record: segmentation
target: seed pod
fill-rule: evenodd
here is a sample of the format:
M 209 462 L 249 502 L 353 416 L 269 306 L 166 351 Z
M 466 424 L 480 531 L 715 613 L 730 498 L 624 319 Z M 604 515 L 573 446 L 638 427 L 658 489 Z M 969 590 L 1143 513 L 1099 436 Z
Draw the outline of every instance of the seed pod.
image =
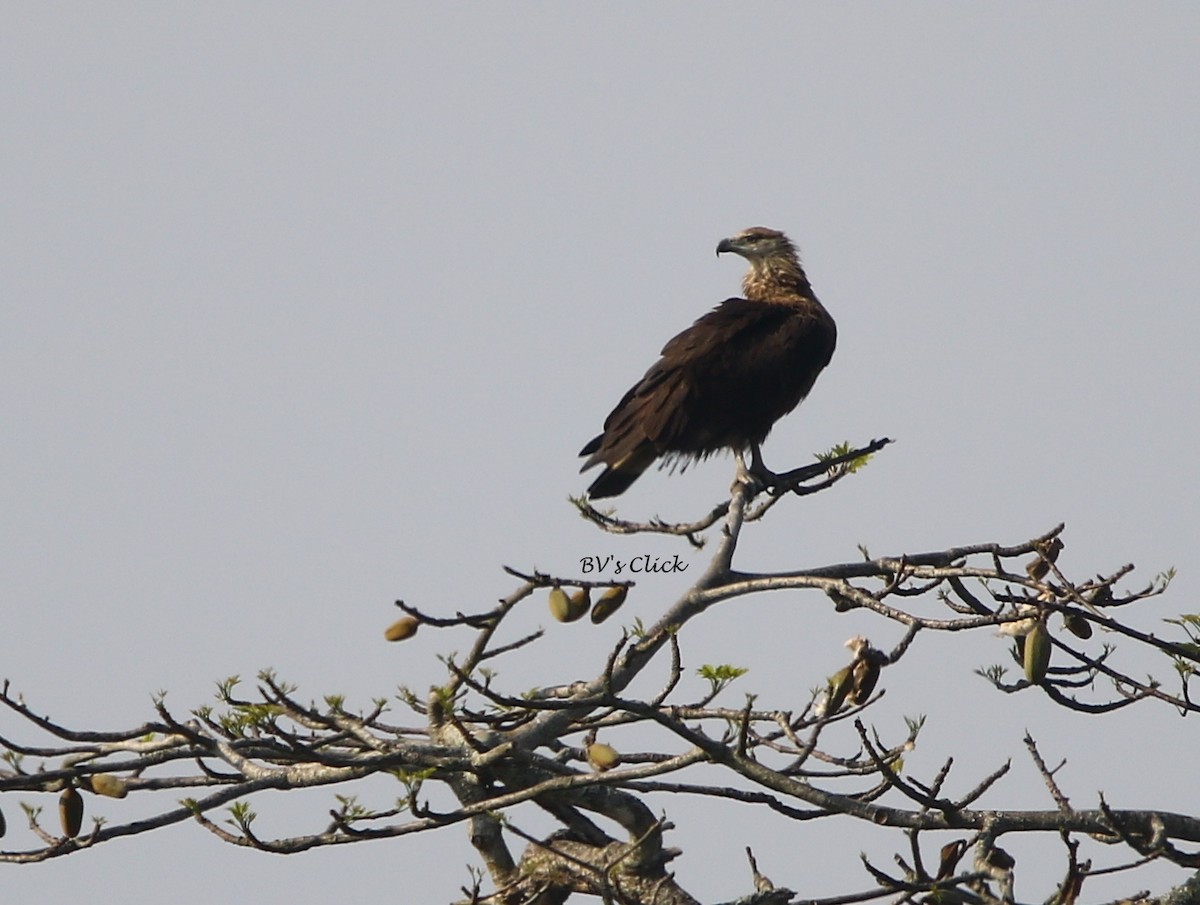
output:
M 966 840 L 960 839 L 947 844 L 941 848 L 939 855 L 939 867 L 936 879 L 941 880 L 952 876 L 966 848 Z
M 981 855 L 977 855 L 975 859 L 975 866 L 977 870 L 984 872 L 996 879 L 1004 879 L 1006 874 L 1010 873 L 1015 866 L 1015 859 L 1006 851 L 997 847 L 993 847 Z
M 1056 561 L 1063 548 L 1063 542 L 1056 537 L 1043 547 L 1039 547 L 1037 557 L 1026 564 L 1025 568 L 1030 578 L 1036 581 L 1040 580 L 1048 574 L 1050 564 Z
M 386 639 L 393 642 L 405 640 L 415 635 L 418 629 L 420 624 L 419 620 L 409 614 L 397 620 L 386 629 L 384 634 Z
M 858 606 L 854 601 L 837 590 L 831 587 L 825 590 L 826 595 L 830 598 L 834 605 L 836 612 L 846 612 Z
M 1063 615 L 1064 626 L 1075 636 L 1085 640 L 1090 638 L 1094 632 L 1091 623 L 1085 618 L 1079 614 L 1074 612 L 1065 612 Z
M 854 664 L 852 672 L 852 687 L 847 697 L 848 701 L 853 705 L 860 705 L 869 698 L 877 683 L 879 676 L 884 656 L 881 652 L 868 648 L 860 659 Z
M 556 586 L 551 589 L 549 593 L 548 602 L 549 608 L 552 615 L 557 621 L 564 622 L 570 621 L 569 617 L 571 609 L 570 600 L 567 594 L 561 588 Z
M 84 805 L 82 797 L 74 787 L 67 787 L 60 796 L 59 803 L 59 812 L 61 828 L 65 836 L 73 838 L 77 836 L 81 829 L 84 810 Z
M 616 749 L 606 743 L 593 742 L 587 746 L 586 751 L 588 761 L 597 771 L 602 772 L 612 768 L 620 762 L 620 757 Z
M 1051 654 L 1051 644 L 1049 634 L 1043 622 L 1038 621 L 1030 632 L 1025 636 L 1024 651 L 1024 669 L 1027 680 L 1032 684 L 1040 684 L 1046 676 Z
M 840 710 L 849 692 L 853 686 L 853 664 L 845 667 L 829 678 L 827 693 L 823 716 L 833 716 Z
M 589 588 L 582 588 L 569 596 L 569 605 L 566 622 L 573 622 L 583 617 L 588 611 L 591 605 Z
M 125 782 L 121 778 L 108 774 L 93 774 L 90 779 L 91 788 L 94 793 L 108 797 L 119 799 L 125 798 L 128 792 Z
M 1028 634 L 1033 628 L 1037 620 L 1038 608 L 1031 604 L 1022 603 L 1016 607 L 1017 613 L 1025 617 L 1017 620 L 1001 623 L 997 629 L 997 635 L 1019 637 Z
M 600 624 L 610 616 L 624 603 L 628 593 L 628 586 L 618 586 L 607 589 L 592 608 L 590 617 L 593 624 Z

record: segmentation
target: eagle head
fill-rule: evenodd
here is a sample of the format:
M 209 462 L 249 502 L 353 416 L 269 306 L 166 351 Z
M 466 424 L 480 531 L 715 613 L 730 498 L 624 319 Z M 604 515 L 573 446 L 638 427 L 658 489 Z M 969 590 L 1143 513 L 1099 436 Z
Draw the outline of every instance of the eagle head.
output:
M 732 236 L 721 240 L 716 249 L 717 256 L 725 252 L 732 252 L 752 261 L 780 257 L 796 258 L 795 248 L 785 234 L 779 231 L 764 227 L 751 227 Z
M 743 279 L 742 285 L 745 298 L 758 301 L 775 302 L 794 302 L 799 299 L 812 299 L 812 292 L 794 246 L 784 233 L 764 227 L 752 227 L 719 242 L 716 253 L 732 252 L 745 258 L 750 266 Z

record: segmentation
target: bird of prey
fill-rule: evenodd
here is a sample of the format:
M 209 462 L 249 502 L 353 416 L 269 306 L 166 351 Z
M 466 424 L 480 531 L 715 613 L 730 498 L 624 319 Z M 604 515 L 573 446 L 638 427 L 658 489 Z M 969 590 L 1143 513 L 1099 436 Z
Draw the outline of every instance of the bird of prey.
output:
M 587 457 L 580 471 L 599 465 L 607 466 L 588 488 L 591 499 L 619 496 L 659 457 L 664 464 L 687 463 L 729 448 L 739 457 L 748 449 L 752 457 L 751 474 L 767 479 L 774 477 L 762 463 L 760 447 L 776 421 L 796 407 L 809 392 L 822 369 L 830 362 L 836 343 L 836 324 L 814 294 L 792 243 L 781 231 L 756 226 L 720 241 L 716 253 L 733 252 L 750 263 L 742 284 L 744 297 L 727 299 L 668 342 L 646 374 L 628 391 L 604 421 L 603 432 L 587 444 L 579 454 Z

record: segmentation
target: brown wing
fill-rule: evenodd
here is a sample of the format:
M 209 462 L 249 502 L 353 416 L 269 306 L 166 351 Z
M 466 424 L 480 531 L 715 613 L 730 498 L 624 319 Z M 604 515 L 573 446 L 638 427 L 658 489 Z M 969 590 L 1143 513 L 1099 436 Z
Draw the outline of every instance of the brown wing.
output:
M 661 357 L 627 393 L 606 419 L 603 432 L 580 451 L 587 456 L 583 469 L 602 463 L 610 466 L 589 491 L 593 497 L 613 495 L 624 489 L 659 455 L 701 458 L 722 448 L 740 448 L 764 440 L 773 423 L 801 402 L 830 358 L 836 341 L 836 326 L 816 300 L 787 305 L 734 299 L 726 301 L 665 344 Z

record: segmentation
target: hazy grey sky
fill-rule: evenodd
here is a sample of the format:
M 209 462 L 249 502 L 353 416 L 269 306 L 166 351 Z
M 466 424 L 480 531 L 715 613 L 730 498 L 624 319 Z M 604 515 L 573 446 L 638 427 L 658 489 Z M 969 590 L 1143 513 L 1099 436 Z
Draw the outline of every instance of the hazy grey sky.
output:
M 6 614 L 1 670 L 34 706 L 69 724 L 118 729 L 142 723 L 159 688 L 180 714 L 211 699 L 215 679 L 272 666 L 313 698 L 340 691 L 360 706 L 404 683 L 421 689 L 440 676 L 434 656 L 465 641 L 428 632 L 402 647 L 381 640 L 398 596 L 434 611 L 484 606 L 513 587 L 500 565 L 573 573 L 588 553 L 686 553 L 678 544 L 600 536 L 565 501 L 585 487 L 575 454 L 668 337 L 738 288 L 741 262 L 712 256 L 717 240 L 751 224 L 783 228 L 799 243 L 813 285 L 839 324 L 839 350 L 807 403 L 777 428 L 764 452 L 781 469 L 837 442 L 889 435 L 900 441 L 837 491 L 794 504 L 743 536 L 740 563 L 765 568 L 855 559 L 859 542 L 879 553 L 1028 538 L 1066 520 L 1064 566 L 1082 575 L 1136 561 L 1144 578 L 1175 564 L 1182 572 L 1168 599 L 1147 607 L 1141 625 L 1197 607 L 1195 454 L 1200 110 L 1200 7 L 1183 3 L 485 5 L 8 3 L 0 15 L 2 238 L 0 242 L 0 600 Z M 1196 814 L 1200 795 L 1178 755 L 1196 747 L 1195 727 L 1158 708 L 1089 721 L 1062 714 L 1033 694 L 999 697 L 970 671 L 1005 657 L 1002 641 L 985 636 L 932 639 L 885 676 L 889 694 L 871 717 L 894 737 L 905 714 L 930 716 L 909 768 L 925 778 L 954 753 L 960 792 L 1011 756 L 1015 771 L 984 804 L 1050 807 L 1019 741 L 1027 726 L 1078 804 L 1159 805 Z M 359 899 L 440 902 L 455 896 L 473 856 L 463 829 L 282 859 L 233 850 L 191 825 L 27 869 L 4 868 L 5 899 L 54 902 L 97 887 L 127 903 Z M 865 887 L 858 850 L 886 865 L 899 838 L 854 825 L 790 826 L 763 814 L 656 799 L 676 820 L 684 885 L 712 900 L 746 893 L 745 843 L 774 880 L 813 896 Z M 836 616 L 820 595 L 787 594 L 714 610 L 683 639 L 687 666 L 727 661 L 753 667 L 739 689 L 790 707 L 846 659 L 840 642 L 859 631 L 888 648 L 899 630 L 861 615 Z M 515 689 L 597 674 L 620 626 L 549 626 L 554 641 L 500 674 Z M 733 464 L 720 458 L 679 477 L 650 472 L 618 504 L 627 516 L 695 517 L 724 494 Z M 256 801 L 264 836 L 322 827 L 331 792 Z M 650 577 L 629 600 L 626 619 L 653 619 L 691 578 Z M 1058 862 L 1036 873 L 1035 844 L 1016 842 L 1019 897 L 1043 899 Z M 8 849 L 32 846 L 13 795 L 3 796 Z M 147 806 L 135 799 L 89 805 L 122 822 Z M 0 734 L 36 739 L 3 713 Z M 513 631 L 549 622 L 533 605 Z M 387 802 L 396 790 L 381 783 L 362 790 Z

